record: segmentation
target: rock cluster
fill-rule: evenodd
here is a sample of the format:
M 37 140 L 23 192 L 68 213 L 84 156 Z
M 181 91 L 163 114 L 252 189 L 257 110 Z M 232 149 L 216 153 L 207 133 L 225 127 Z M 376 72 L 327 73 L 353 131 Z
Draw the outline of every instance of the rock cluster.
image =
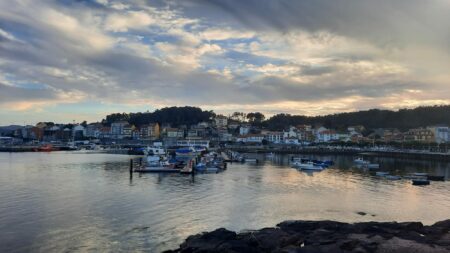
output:
M 390 252 L 420 253 L 427 252 L 450 252 L 450 220 L 445 220 L 426 227 L 421 222 L 368 222 L 351 224 L 332 221 L 286 221 L 279 224 L 274 228 L 265 228 L 260 230 L 237 233 L 221 228 L 211 232 L 202 233 L 188 237 L 185 242 L 181 244 L 179 248 L 168 252 L 192 253 L 223 252 L 243 252 L 247 253 L 258 252 L 268 252 L 291 253 L 303 252 L 308 253 L 331 252 L 375 252 L 379 253 Z

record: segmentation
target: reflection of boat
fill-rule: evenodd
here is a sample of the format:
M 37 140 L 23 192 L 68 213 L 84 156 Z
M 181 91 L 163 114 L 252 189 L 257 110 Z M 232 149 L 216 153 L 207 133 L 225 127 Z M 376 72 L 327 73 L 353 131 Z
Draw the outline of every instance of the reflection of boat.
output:
M 44 145 L 34 149 L 35 152 L 49 152 L 58 150 L 58 149 L 53 147 L 52 145 L 48 144 L 46 145 Z
M 445 176 L 444 176 L 428 175 L 427 178 L 428 180 L 433 181 L 445 181 Z
M 172 166 L 163 166 L 161 167 L 147 167 L 136 169 L 135 168 L 135 172 L 144 173 L 176 173 L 180 172 L 180 169 L 176 169 Z
M 245 157 L 244 162 L 253 163 L 258 163 L 258 159 L 254 158 L 246 158 Z
M 429 185 L 430 183 L 430 181 L 426 179 L 413 179 L 412 182 L 413 185 Z
M 353 163 L 358 164 L 368 164 L 368 162 L 363 160 L 363 158 L 359 157 L 353 161 L 355 162 Z
M 400 176 L 392 175 L 386 175 L 385 178 L 389 180 L 401 180 L 402 178 Z
M 366 168 L 373 169 L 378 169 L 380 167 L 379 164 L 374 163 L 370 163 L 366 165 L 368 167 Z
M 313 162 L 308 162 L 304 163 L 294 162 L 293 165 L 293 167 L 298 169 L 305 170 L 316 171 L 320 171 L 324 169 L 322 166 L 315 165 Z

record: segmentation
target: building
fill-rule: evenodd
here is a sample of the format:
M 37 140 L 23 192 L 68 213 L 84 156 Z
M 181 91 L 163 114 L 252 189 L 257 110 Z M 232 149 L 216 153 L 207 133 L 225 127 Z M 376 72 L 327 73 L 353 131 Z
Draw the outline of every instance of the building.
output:
M 248 134 L 246 135 L 242 135 L 237 137 L 237 142 L 252 143 L 262 143 L 262 142 L 265 138 L 265 136 L 261 134 Z
M 339 135 L 336 131 L 332 130 L 325 129 L 327 130 L 322 130 L 317 132 L 316 135 L 316 141 L 319 142 L 326 142 L 335 141 L 339 140 Z
M 151 124 L 147 124 L 140 127 L 140 139 L 145 140 L 156 140 L 160 138 L 160 125 L 157 123 L 153 123 Z
M 277 144 L 282 143 L 283 143 L 284 138 L 283 136 L 283 132 L 267 132 L 265 136 L 266 136 L 266 140 L 269 142 Z
M 213 120 L 215 120 L 215 124 L 217 128 L 227 128 L 228 124 L 228 118 L 224 116 L 220 115 L 219 115 Z
M 184 140 L 178 140 L 177 142 L 177 146 L 185 146 L 196 147 L 200 147 L 209 148 L 210 141 L 209 140 L 195 139 L 186 139 Z
M 166 131 L 166 136 L 170 138 L 184 138 L 184 130 L 176 128 L 167 128 Z
M 114 139 L 122 139 L 123 137 L 124 128 L 129 125 L 129 123 L 125 121 L 118 121 L 120 122 L 115 122 L 111 124 L 111 133 L 110 137 Z
M 411 129 L 405 133 L 404 138 L 405 141 L 409 141 L 426 142 L 433 142 L 435 141 L 435 137 L 433 131 L 429 129 L 423 128 L 417 128 L 415 129 Z
M 86 132 L 85 131 L 85 127 L 84 127 L 81 125 L 77 125 L 72 128 L 72 136 L 74 140 L 80 140 L 84 138 Z
M 102 127 L 103 127 L 101 123 L 91 123 L 86 126 L 85 135 L 86 137 L 91 138 L 99 138 L 99 135 L 100 137 Z
M 251 130 L 251 126 L 246 124 L 245 125 L 241 125 L 239 129 L 239 135 L 247 135 L 249 134 Z
M 445 143 L 450 141 L 449 136 L 449 127 L 445 126 L 432 126 L 426 128 L 431 131 L 433 133 L 434 137 L 434 141 L 437 143 Z

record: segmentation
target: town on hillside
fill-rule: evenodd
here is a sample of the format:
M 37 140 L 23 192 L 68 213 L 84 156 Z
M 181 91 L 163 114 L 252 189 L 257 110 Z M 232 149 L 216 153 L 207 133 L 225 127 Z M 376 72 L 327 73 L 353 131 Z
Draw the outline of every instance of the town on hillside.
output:
M 104 122 L 100 123 L 58 124 L 51 122 L 41 122 L 33 126 L 17 126 L 7 131 L 2 129 L 1 146 L 54 144 L 90 147 L 94 145 L 128 144 L 141 145 L 152 145 L 156 143 L 165 147 L 182 146 L 202 146 L 207 147 L 225 145 L 243 145 L 262 146 L 266 145 L 277 146 L 308 146 L 324 144 L 331 145 L 359 145 L 398 146 L 407 147 L 412 144 L 425 147 L 429 146 L 447 148 L 445 144 L 449 142 L 449 127 L 445 125 L 424 126 L 403 131 L 396 128 L 385 128 L 367 129 L 361 125 L 348 126 L 344 129 L 338 129 L 328 128 L 322 125 L 287 125 L 282 129 L 275 131 L 269 129 L 262 124 L 258 124 L 258 120 L 219 115 L 214 115 L 208 120 L 197 122 L 189 125 L 185 124 L 175 125 L 165 122 L 156 122 L 141 124 L 133 124 L 125 120 L 114 121 L 110 123 Z

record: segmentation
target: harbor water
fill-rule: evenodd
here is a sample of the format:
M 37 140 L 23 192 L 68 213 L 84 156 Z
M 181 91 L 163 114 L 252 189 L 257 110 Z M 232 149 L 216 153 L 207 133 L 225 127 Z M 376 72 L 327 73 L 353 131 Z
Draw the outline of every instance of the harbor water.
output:
M 426 224 L 450 218 L 450 181 L 433 181 L 429 186 L 413 186 L 410 180 L 392 181 L 375 176 L 376 172 L 352 167 L 353 156 L 311 156 L 311 158 L 331 160 L 335 161 L 335 166 L 317 173 L 305 173 L 289 167 L 290 155 L 252 155 L 260 161 L 256 164 L 231 163 L 226 171 L 216 174 L 181 175 L 177 174 L 135 174 L 130 179 L 129 168 L 130 155 L 86 154 L 71 152 L 53 152 L 48 153 L 0 153 L 0 252 L 158 252 L 176 247 L 189 235 L 222 227 L 236 231 L 274 226 L 281 221 L 294 219 L 309 220 L 334 220 L 347 222 L 374 221 L 421 221 Z M 374 157 L 365 158 L 380 165 L 380 170 L 388 171 L 393 175 L 404 175 L 415 172 L 425 172 L 432 175 L 440 175 L 450 179 L 450 164 L 446 163 Z

